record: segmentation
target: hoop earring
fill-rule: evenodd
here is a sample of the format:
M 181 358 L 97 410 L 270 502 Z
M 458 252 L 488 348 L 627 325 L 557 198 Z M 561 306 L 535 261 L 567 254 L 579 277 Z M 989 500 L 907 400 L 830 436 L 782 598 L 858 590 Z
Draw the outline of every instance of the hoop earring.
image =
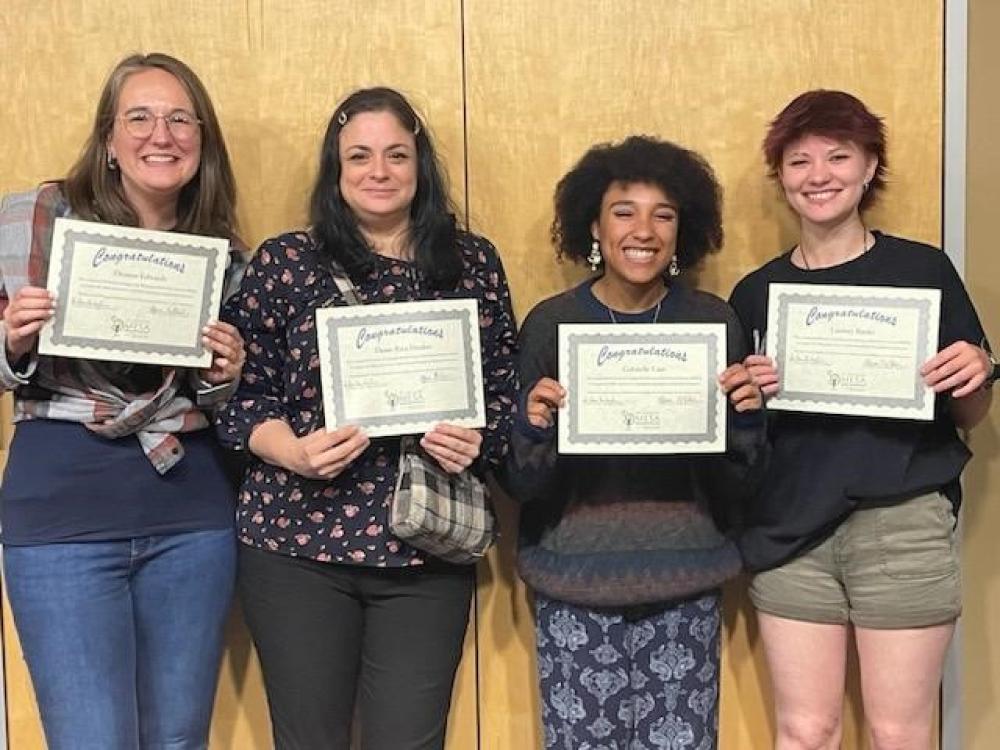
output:
M 600 242 L 595 238 L 592 243 L 590 252 L 587 257 L 587 262 L 589 263 L 591 271 L 596 271 L 602 262 L 603 258 L 600 249 Z
M 676 256 L 673 256 L 670 261 L 668 268 L 668 273 L 671 277 L 675 277 L 679 275 L 680 271 Z

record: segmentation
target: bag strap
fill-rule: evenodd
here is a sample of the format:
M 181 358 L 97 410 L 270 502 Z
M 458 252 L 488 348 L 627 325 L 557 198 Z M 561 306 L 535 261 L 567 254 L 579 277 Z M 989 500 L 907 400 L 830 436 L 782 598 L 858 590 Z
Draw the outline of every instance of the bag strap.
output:
M 350 305 L 361 305 L 363 303 L 358 294 L 355 286 L 346 272 L 339 264 L 331 263 L 330 267 L 330 271 L 335 283 L 345 300 Z

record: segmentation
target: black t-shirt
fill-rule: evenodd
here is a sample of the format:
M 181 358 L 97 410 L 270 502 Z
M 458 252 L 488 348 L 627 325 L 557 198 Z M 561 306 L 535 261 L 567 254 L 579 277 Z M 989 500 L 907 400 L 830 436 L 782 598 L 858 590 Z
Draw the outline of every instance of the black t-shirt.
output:
M 740 544 L 747 565 L 755 571 L 775 567 L 823 541 L 859 505 L 900 501 L 934 489 L 944 491 L 957 507 L 960 501 L 959 475 L 971 454 L 957 434 L 945 396 L 938 396 L 933 422 L 782 412 L 769 413 L 769 433 L 772 443 L 771 462 L 761 490 L 749 510 Z M 876 242 L 869 251 L 848 262 L 827 269 L 805 270 L 792 265 L 789 252 L 771 261 L 738 283 L 729 299 L 750 339 L 766 334 L 769 283 L 800 283 L 934 288 L 942 291 L 938 350 L 958 341 L 984 342 L 983 327 L 963 285 L 946 254 L 927 245 L 874 232 Z

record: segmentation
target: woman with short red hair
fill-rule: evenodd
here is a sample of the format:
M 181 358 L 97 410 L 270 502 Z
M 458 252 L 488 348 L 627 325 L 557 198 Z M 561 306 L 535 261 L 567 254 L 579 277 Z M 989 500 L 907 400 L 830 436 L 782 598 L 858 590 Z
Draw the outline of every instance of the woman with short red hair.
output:
M 937 352 L 914 373 L 937 394 L 932 422 L 772 410 L 768 418 L 773 457 L 762 489 L 748 511 L 740 546 L 748 567 L 756 573 L 751 588 L 774 688 L 779 750 L 839 748 L 848 630 L 853 628 L 861 669 L 864 706 L 874 750 L 931 748 L 932 723 L 944 656 L 961 608 L 960 573 L 955 541 L 955 518 L 960 500 L 959 476 L 970 454 L 955 429 L 975 426 L 988 411 L 996 370 L 975 308 L 946 254 L 934 248 L 867 228 L 863 215 L 885 188 L 886 150 L 884 124 L 855 97 L 844 92 L 819 90 L 797 96 L 772 122 L 763 145 L 766 162 L 800 224 L 799 243 L 739 282 L 730 300 L 758 351 L 744 362 L 768 398 L 782 391 L 782 374 L 759 349 L 765 334 L 770 284 L 779 283 L 929 288 L 941 291 L 940 326 Z

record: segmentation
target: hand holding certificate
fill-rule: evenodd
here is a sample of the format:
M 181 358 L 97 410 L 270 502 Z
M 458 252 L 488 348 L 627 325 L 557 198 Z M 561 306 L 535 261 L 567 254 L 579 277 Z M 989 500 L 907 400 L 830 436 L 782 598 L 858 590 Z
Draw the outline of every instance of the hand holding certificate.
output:
M 485 427 L 485 419 L 477 301 L 464 299 L 322 308 L 315 313 L 327 430 L 346 424 L 360 424 L 370 436 L 404 435 L 427 432 L 439 421 L 470 428 Z
M 559 326 L 560 381 L 567 390 L 566 404 L 559 416 L 559 453 L 700 453 L 726 451 L 726 398 L 715 378 L 727 367 L 725 324 L 686 324 L 598 325 L 564 324 Z
M 48 288 L 58 299 L 53 319 L 40 331 L 39 354 L 117 361 L 205 368 L 211 366 L 212 354 L 202 343 L 202 329 L 220 307 L 229 244 L 228 240 L 102 224 L 60 218 L 55 221 L 49 264 Z
M 778 394 L 768 401 L 769 409 L 929 420 L 934 416 L 934 393 L 925 383 L 918 369 L 937 351 L 940 290 L 857 286 L 772 284 L 769 289 L 767 353 L 774 361 L 782 382 Z

